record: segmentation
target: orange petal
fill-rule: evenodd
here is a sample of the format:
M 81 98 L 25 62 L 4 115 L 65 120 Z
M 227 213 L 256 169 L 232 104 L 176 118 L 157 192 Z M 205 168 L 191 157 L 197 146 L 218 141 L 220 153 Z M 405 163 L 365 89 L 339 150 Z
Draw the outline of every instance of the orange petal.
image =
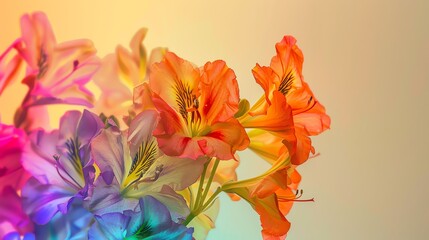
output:
M 314 147 L 311 144 L 311 140 L 308 136 L 308 132 L 302 127 L 300 126 L 296 126 L 295 129 L 295 134 L 297 138 L 297 141 L 295 154 L 292 155 L 292 159 L 291 160 L 292 164 L 297 165 L 299 165 L 305 162 L 309 157 L 310 152 L 315 153 Z
M 265 98 L 268 104 L 272 104 L 271 103 L 270 99 L 275 88 L 274 82 L 276 77 L 277 77 L 273 71 L 270 67 L 261 67 L 258 63 L 252 70 L 253 75 L 256 81 L 264 90 L 265 94 Z
M 266 131 L 258 129 L 254 129 L 256 130 L 251 130 L 248 134 L 250 140 L 249 149 L 253 151 L 261 157 L 268 162 L 272 164 L 279 158 L 281 154 L 287 151 L 286 145 L 282 143 L 282 139 Z
M 292 111 L 291 107 L 287 104 L 284 96 L 278 91 L 274 91 L 273 94 L 272 104 L 268 107 L 266 115 L 249 116 L 240 119 L 242 125 L 246 128 L 256 128 L 265 130 L 271 132 L 271 133 L 284 139 L 288 139 L 290 142 L 294 142 L 294 124 L 292 116 Z
M 310 136 L 317 135 L 326 130 L 330 128 L 330 117 L 326 113 L 324 106 L 317 100 L 307 84 L 304 83 L 303 87 L 293 92 L 287 97 L 288 101 L 292 108 L 292 113 L 294 116 L 294 121 L 296 125 L 300 125 L 304 127 L 308 132 Z
M 286 219 L 279 209 L 277 202 L 277 198 L 275 194 L 271 194 L 270 196 L 263 198 L 251 197 L 249 188 L 237 188 L 227 191 L 229 192 L 237 194 L 248 202 L 260 216 L 261 225 L 263 229 L 262 232 L 264 239 L 280 239 L 286 235 L 290 227 L 290 223 Z
M 272 58 L 270 66 L 278 77 L 275 81 L 276 89 L 283 93 L 285 96 L 294 89 L 301 88 L 303 79 L 302 73 L 303 55 L 301 51 L 296 44 L 296 39 L 291 36 L 285 36 L 282 40 L 276 44 L 277 55 Z
M 207 124 L 211 125 L 217 122 L 223 122 L 228 120 L 233 117 L 236 112 L 238 111 L 239 97 L 238 85 L 235 74 L 232 69 L 228 68 L 224 61 L 219 60 L 212 63 L 210 62 L 205 64 L 199 87 L 200 87 L 201 93 L 199 107 L 202 114 L 206 116 L 207 120 Z
M 151 90 L 158 95 L 178 112 L 185 113 L 192 103 L 191 95 L 199 96 L 197 89 L 200 79 L 200 71 L 189 62 L 180 58 L 172 52 L 167 52 L 162 62 L 153 64 L 150 69 L 151 73 L 149 83 Z

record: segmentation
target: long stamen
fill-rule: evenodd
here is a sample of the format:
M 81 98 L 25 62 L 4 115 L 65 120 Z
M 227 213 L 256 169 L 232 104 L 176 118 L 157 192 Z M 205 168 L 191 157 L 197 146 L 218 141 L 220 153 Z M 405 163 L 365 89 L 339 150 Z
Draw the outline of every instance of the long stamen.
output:
M 278 201 L 283 202 L 314 202 L 314 198 L 301 200 L 300 198 L 301 198 L 303 194 L 303 190 L 302 189 L 300 190 L 296 190 L 295 197 L 293 198 L 284 197 L 278 196 Z
M 295 77 L 292 72 L 292 70 L 290 70 L 283 79 L 280 84 L 279 87 L 278 91 L 280 91 L 284 95 L 286 96 L 288 92 L 289 92 L 292 87 L 293 82 L 295 78 Z
M 143 142 L 138 151 L 132 162 L 131 167 L 125 180 L 123 184 L 125 188 L 132 185 L 140 180 L 143 176 L 155 162 L 157 153 L 157 145 L 155 140 L 152 140 L 148 142 Z M 160 171 L 162 170 L 162 166 L 161 169 L 157 169 Z

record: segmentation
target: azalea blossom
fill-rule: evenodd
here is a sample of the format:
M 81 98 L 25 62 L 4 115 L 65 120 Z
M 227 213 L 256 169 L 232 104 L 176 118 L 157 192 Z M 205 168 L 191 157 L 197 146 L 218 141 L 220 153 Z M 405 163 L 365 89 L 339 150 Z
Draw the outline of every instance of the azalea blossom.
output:
M 161 149 L 168 155 L 196 159 L 202 156 L 214 157 L 224 160 L 233 159 L 235 151 L 245 149 L 249 141 L 244 129 L 233 116 L 238 110 L 239 97 L 238 86 L 234 72 L 221 60 L 206 63 L 200 70 L 189 62 L 178 57 L 173 52 L 168 52 L 161 63 L 152 64 L 149 85 L 150 90 L 146 87 L 141 88 L 143 92 L 139 96 L 148 95 L 153 104 L 160 113 L 160 122 L 154 134 Z
M 35 131 L 30 136 L 31 141 L 29 141 L 26 147 L 26 154 L 23 160 L 23 165 L 33 176 L 24 187 L 22 192 L 23 204 L 25 210 L 37 224 L 45 224 L 58 212 L 65 214 L 75 199 L 82 200 L 91 195 L 92 186 L 95 176 L 95 170 L 90 152 L 90 143 L 93 137 L 97 135 L 103 126 L 103 124 L 97 116 L 85 110 L 82 115 L 79 111 L 69 111 L 60 119 L 60 128 L 49 133 L 42 130 Z
M 139 205 L 137 211 L 128 210 L 121 212 L 107 213 L 99 216 L 95 216 L 96 221 L 95 222 L 88 233 L 89 239 L 110 239 L 114 240 L 131 239 L 162 240 L 171 240 L 175 239 L 180 240 L 191 240 L 192 238 L 193 229 L 184 226 L 173 221 L 168 208 L 156 199 L 150 196 L 144 196 L 139 201 Z
M 136 116 L 131 123 L 128 131 L 122 132 L 114 125 L 102 131 L 91 143 L 92 153 L 95 161 L 99 167 L 101 172 L 95 183 L 93 195 L 88 204 L 88 209 L 98 215 L 111 212 L 121 212 L 127 210 L 134 210 L 138 204 L 139 199 L 144 196 L 152 196 L 167 206 L 176 217 L 185 217 L 189 212 L 185 199 L 174 191 L 181 191 L 195 182 L 201 173 L 205 159 L 194 160 L 190 159 L 180 159 L 163 154 L 158 147 L 156 139 L 151 135 L 159 120 L 158 113 L 154 110 L 146 110 Z

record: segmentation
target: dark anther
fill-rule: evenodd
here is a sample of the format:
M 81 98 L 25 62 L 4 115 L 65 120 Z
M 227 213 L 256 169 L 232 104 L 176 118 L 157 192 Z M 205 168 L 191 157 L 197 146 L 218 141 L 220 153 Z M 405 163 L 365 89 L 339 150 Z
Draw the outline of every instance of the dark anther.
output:
M 74 60 L 73 63 L 73 69 L 76 70 L 79 64 L 79 61 L 78 60 Z

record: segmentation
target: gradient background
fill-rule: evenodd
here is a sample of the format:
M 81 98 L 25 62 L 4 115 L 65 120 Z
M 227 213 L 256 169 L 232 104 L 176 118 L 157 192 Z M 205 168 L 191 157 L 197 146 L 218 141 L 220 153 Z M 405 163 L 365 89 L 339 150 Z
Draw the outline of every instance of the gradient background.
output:
M 316 150 L 322 154 L 300 168 L 303 178 L 301 186 L 305 191 L 305 197 L 315 197 L 316 203 L 297 203 L 288 217 L 292 224 L 288 239 L 429 239 L 429 159 L 428 155 L 429 89 L 429 1 L 269 1 L 265 3 L 245 1 L 182 1 L 120 1 L 56 1 L 0 1 L 0 49 L 3 49 L 19 35 L 19 18 L 23 13 L 41 10 L 47 13 L 59 41 L 86 38 L 93 40 L 101 56 L 113 51 L 117 44 L 127 45 L 136 30 L 144 26 L 150 28 L 145 43 L 148 50 L 158 46 L 164 46 L 200 66 L 209 60 L 223 59 L 235 70 L 241 89 L 241 95 L 253 102 L 263 93 L 254 81 L 250 71 L 256 62 L 267 65 L 275 52 L 274 45 L 286 34 L 295 35 L 305 57 L 303 74 L 318 98 L 325 105 L 332 120 L 331 130 L 313 139 Z M 221 195 L 221 208 L 216 229 L 210 233 L 209 239 L 261 239 L 258 217 L 245 202 L 233 202 Z M 23 88 L 13 86 L 0 99 L 0 110 L 4 122 L 10 122 L 14 108 L 23 94 Z M 246 151 L 242 156 L 242 165 L 239 170 L 239 177 L 248 177 L 263 171 L 266 165 Z M 57 117 L 64 111 L 64 107 L 55 107 L 50 110 Z

